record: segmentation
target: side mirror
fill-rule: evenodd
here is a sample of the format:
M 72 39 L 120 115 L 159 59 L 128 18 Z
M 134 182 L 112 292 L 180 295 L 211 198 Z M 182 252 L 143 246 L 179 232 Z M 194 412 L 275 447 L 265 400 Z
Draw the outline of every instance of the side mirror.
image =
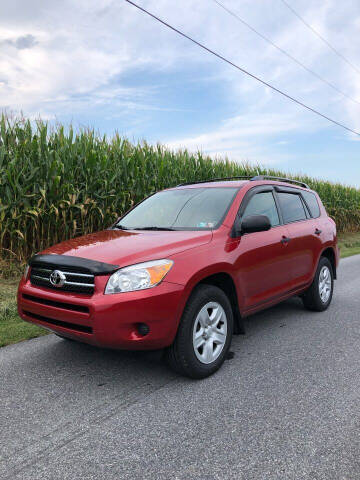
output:
M 271 224 L 269 218 L 265 215 L 252 215 L 244 218 L 241 223 L 241 234 L 248 233 L 267 231 L 271 228 Z

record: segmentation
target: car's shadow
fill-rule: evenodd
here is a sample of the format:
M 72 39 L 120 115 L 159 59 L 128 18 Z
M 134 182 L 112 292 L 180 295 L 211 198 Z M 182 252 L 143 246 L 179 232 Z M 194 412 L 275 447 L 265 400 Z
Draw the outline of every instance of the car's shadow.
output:
M 167 376 L 167 369 L 163 357 L 164 352 L 162 350 L 152 351 L 132 351 L 116 350 L 96 347 L 74 341 L 70 341 L 53 336 L 53 341 L 47 345 L 43 352 L 48 367 L 54 366 L 56 372 L 60 373 L 69 367 L 69 372 L 77 372 L 81 378 L 96 376 L 100 387 L 115 379 L 121 380 L 121 376 L 127 377 L 130 372 L 140 378 L 153 377 L 156 373 Z
M 276 327 L 279 323 L 283 324 L 285 322 L 290 325 L 293 322 L 297 322 L 299 317 L 305 314 L 305 310 L 302 301 L 299 297 L 293 297 L 270 308 L 261 311 L 248 317 L 244 321 L 247 336 L 249 334 L 253 335 L 257 333 L 261 334 L 262 331 L 272 327 L 272 326 Z

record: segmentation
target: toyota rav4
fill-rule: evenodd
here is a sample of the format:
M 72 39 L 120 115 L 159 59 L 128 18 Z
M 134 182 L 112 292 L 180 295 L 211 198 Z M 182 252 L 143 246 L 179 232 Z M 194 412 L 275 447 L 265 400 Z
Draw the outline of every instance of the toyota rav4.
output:
M 61 337 L 103 347 L 126 349 L 164 349 L 168 363 L 179 373 L 195 378 L 203 378 L 215 372 L 226 358 L 234 334 L 244 333 L 243 318 L 293 296 L 300 296 L 307 309 L 324 312 L 331 302 L 339 257 L 335 222 L 328 216 L 318 195 L 305 184 L 291 180 L 258 176 L 251 179 L 234 178 L 180 185 L 151 195 L 133 208 L 108 229 L 60 243 L 32 257 L 29 262 L 18 289 L 18 312 L 23 319 L 51 330 Z

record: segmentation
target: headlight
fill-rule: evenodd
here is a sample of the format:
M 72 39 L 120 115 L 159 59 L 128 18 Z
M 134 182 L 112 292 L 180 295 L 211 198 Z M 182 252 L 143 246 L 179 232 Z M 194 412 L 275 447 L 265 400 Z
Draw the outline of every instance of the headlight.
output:
M 26 265 L 23 276 L 25 280 L 27 279 L 30 267 L 28 266 L 30 265 Z
M 151 288 L 159 284 L 164 278 L 173 265 L 173 261 L 166 259 L 153 261 L 138 264 L 123 268 L 117 271 L 110 276 L 105 289 L 105 294 L 110 294 L 133 291 Z

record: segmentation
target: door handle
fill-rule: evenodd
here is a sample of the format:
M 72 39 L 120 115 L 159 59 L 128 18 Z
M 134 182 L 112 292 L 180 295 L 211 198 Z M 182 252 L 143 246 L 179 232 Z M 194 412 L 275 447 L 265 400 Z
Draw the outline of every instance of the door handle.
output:
M 283 236 L 281 240 L 281 243 L 287 245 L 291 240 L 291 238 L 284 236 Z
M 322 232 L 323 231 L 317 228 L 315 230 L 315 234 L 318 235 L 320 235 Z

